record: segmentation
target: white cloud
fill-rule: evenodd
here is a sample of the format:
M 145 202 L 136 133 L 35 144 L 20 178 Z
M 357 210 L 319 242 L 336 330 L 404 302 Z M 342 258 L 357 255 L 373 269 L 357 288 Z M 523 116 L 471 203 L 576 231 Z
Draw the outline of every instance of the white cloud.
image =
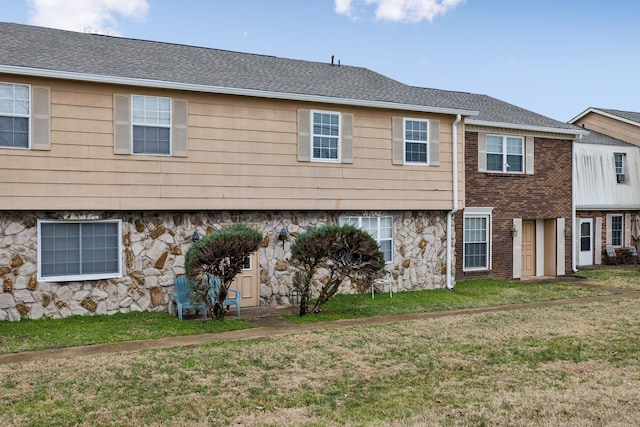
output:
M 130 18 L 141 21 L 145 19 L 149 6 L 147 0 L 27 0 L 29 8 L 29 23 L 33 25 L 77 31 L 82 31 L 115 35 L 119 35 L 115 14 L 125 18 Z
M 362 3 L 366 5 L 375 5 L 376 9 L 375 14 L 376 19 L 395 22 L 419 22 L 425 19 L 431 21 L 436 17 L 446 13 L 466 0 L 335 0 L 335 13 L 347 15 L 353 19 L 357 19 L 357 15 L 354 10 L 357 3 Z
M 352 6 L 352 1 L 350 0 L 335 0 L 335 9 L 336 13 L 340 14 L 344 14 L 348 16 L 351 16 L 352 12 L 351 10 Z

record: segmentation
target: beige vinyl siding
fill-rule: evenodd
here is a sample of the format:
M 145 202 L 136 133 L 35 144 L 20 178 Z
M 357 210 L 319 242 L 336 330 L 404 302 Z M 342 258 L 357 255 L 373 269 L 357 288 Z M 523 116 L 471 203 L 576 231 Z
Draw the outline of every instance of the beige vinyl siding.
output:
M 49 151 L 3 150 L 0 162 L 0 198 L 14 209 L 77 210 L 136 209 L 155 210 L 246 209 L 443 210 L 452 208 L 451 125 L 453 116 L 283 101 L 254 98 L 99 85 L 41 79 L 25 82 L 51 87 L 51 147 Z M 188 102 L 188 151 L 185 157 L 114 154 L 114 94 L 132 94 L 169 97 Z M 300 108 L 327 110 L 353 115 L 352 163 L 299 162 L 298 157 L 297 113 Z M 392 164 L 392 117 L 402 115 L 440 121 L 440 165 L 436 168 Z M 462 142 L 457 156 L 462 166 Z M 463 176 L 460 166 L 460 190 Z
M 602 115 L 594 112 L 591 112 L 581 118 L 574 124 L 578 126 L 583 126 L 587 129 L 602 133 L 610 136 L 630 143 L 635 145 L 640 146 L 640 127 L 611 118 Z

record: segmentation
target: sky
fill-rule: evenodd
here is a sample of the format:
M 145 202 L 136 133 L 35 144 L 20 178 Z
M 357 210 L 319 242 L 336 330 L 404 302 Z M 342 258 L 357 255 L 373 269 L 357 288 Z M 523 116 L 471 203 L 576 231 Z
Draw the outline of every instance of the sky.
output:
M 640 2 L 635 0 L 175 0 L 2 0 L 1 21 L 206 47 L 320 62 L 330 62 L 332 56 L 343 65 L 364 67 L 409 85 L 448 90 L 485 94 L 564 122 L 568 121 L 591 107 L 640 112 L 640 24 Z

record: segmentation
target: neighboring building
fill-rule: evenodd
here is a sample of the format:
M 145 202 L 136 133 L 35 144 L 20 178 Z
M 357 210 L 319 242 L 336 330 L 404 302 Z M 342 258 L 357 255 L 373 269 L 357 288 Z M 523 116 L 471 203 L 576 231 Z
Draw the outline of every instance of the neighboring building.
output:
M 488 277 L 511 279 L 546 276 L 560 276 L 572 273 L 572 141 L 587 132 L 575 126 L 554 120 L 484 95 L 460 94 L 458 105 L 479 110 L 479 116 L 465 119 L 465 208 L 456 216 L 456 279 Z
M 637 244 L 633 224 L 640 211 L 640 113 L 628 112 L 616 110 L 589 108 L 570 122 L 590 131 L 590 134 L 576 141 L 575 150 L 575 166 L 576 176 L 574 190 L 576 217 L 576 224 L 579 228 L 575 241 L 578 266 L 598 265 L 606 261 L 604 254 L 605 246 L 610 245 L 617 249 Z
M 363 68 L 57 30 L 1 22 L 0 35 L 0 320 L 124 312 L 135 310 L 166 310 L 175 276 L 184 273 L 184 255 L 196 230 L 200 235 L 238 221 L 254 224 L 266 238 L 235 285 L 242 290 L 242 306 L 288 304 L 292 280 L 288 264 L 289 246 L 297 234 L 312 226 L 333 222 L 354 223 L 368 231 L 379 241 L 398 290 L 443 288 L 452 277 L 446 261 L 455 262 L 449 213 L 464 201 L 463 173 L 454 174 L 454 156 L 462 163 L 464 118 L 476 115 L 476 110 L 458 106 L 445 91 L 424 92 Z M 277 239 L 285 228 L 287 241 Z

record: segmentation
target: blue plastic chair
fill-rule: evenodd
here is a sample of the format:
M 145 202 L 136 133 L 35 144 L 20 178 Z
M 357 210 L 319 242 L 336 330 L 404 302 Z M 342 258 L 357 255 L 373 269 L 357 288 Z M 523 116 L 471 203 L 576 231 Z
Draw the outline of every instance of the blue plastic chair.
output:
M 227 296 L 222 305 L 227 307 L 227 311 L 231 305 L 235 305 L 237 310 L 237 316 L 240 317 L 240 307 L 241 291 L 233 289 L 228 289 Z M 216 303 L 217 297 L 221 284 L 220 278 L 214 275 L 208 275 L 207 280 L 210 287 L 209 294 L 210 301 L 212 306 Z M 234 292 L 234 298 L 230 298 L 230 293 Z
M 195 294 L 186 276 L 177 276 L 174 282 L 176 289 L 175 293 L 172 295 L 176 304 L 178 317 L 182 322 L 183 309 L 190 309 L 201 310 L 203 314 L 203 317 L 206 321 L 207 315 L 207 311 L 205 302 L 195 302 Z

